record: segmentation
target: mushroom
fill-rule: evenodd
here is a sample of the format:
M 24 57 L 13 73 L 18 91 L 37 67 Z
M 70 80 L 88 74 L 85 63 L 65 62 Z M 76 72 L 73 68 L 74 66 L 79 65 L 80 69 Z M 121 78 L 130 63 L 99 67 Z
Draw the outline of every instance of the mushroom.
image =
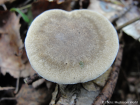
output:
M 114 28 L 110 22 L 103 16 L 96 12 L 88 10 L 76 10 L 69 12 L 62 10 L 55 9 L 53 10 L 46 11 L 36 17 L 29 28 L 25 42 L 25 46 L 28 58 L 33 68 L 39 75 L 48 80 L 54 82 L 61 84 L 70 84 L 83 83 L 95 79 L 104 73 L 112 64 L 117 54 L 119 46 L 118 36 Z

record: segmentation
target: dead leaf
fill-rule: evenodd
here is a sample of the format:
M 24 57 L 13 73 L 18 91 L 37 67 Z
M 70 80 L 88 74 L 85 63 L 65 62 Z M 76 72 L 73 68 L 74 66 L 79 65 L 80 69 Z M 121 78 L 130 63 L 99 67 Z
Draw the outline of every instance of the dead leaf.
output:
M 21 41 L 19 30 L 20 26 L 19 21 L 19 17 L 17 17 L 15 13 L 7 11 L 0 11 L 0 62 L 1 72 L 4 76 L 7 72 L 15 78 L 21 77 L 25 77 L 33 75 L 35 73 L 36 73 L 31 66 L 28 60 L 25 49 L 23 49 L 23 51 L 22 56 L 17 56 L 19 53 L 20 50 L 23 46 L 22 39 Z M 15 55 L 16 53 L 17 55 Z
M 140 41 L 140 20 L 137 21 L 123 28 L 123 31 L 128 35 L 134 38 L 135 39 Z M 129 12 L 128 12 L 115 23 L 117 23 L 117 27 L 118 27 L 130 21 L 135 18 L 139 17 L 140 13 L 139 12 L 139 8 L 135 6 L 133 6 L 130 10 Z
M 104 16 L 108 19 L 110 20 L 112 16 L 113 17 L 116 13 L 117 14 L 124 9 L 122 8 L 124 7 L 110 3 L 104 2 L 105 1 L 95 0 L 90 0 L 90 4 L 88 8 L 90 10 L 96 11 L 103 15 Z
M 37 89 L 35 89 L 30 85 L 31 86 L 27 85 L 22 85 L 22 86 L 19 92 L 16 96 L 17 101 L 17 105 L 43 105 L 41 104 L 45 105 L 49 105 L 48 104 L 51 99 L 51 92 L 47 90 L 47 89 L 46 87 L 42 87 L 41 89 L 41 87 Z
M 139 40 L 140 43 L 140 20 L 137 21 L 123 28 L 123 31 L 128 35 L 132 37 L 136 40 Z
M 101 92 L 99 90 L 95 91 L 88 91 L 84 89 L 81 89 L 81 92 L 76 101 L 76 105 L 92 105 L 93 102 L 99 94 Z
M 0 4 L 3 4 L 7 2 L 12 2 L 16 0 L 0 0 Z
M 116 22 L 117 26 L 120 26 L 129 21 L 139 16 L 138 8 L 135 6 L 131 7 L 131 8 L 123 17 L 119 18 L 120 19 Z
M 15 15 L 17 14 L 7 11 L 0 11 L 0 62 L 1 70 L 2 74 L 6 75 L 6 72 L 10 73 L 12 76 L 16 78 L 19 77 L 19 71 L 24 69 L 24 65 L 23 64 L 20 56 L 16 56 L 15 54 L 19 54 L 19 49 L 23 47 L 23 44 L 21 39 L 20 38 L 19 27 L 20 29 L 19 19 L 20 18 Z

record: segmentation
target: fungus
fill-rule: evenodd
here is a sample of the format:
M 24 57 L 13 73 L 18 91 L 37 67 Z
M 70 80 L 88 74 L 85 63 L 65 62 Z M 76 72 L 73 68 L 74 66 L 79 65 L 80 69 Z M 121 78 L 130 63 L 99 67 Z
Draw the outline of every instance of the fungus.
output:
M 111 24 L 105 17 L 101 15 L 96 12 L 88 10 L 76 10 L 69 12 L 62 10 L 55 9 L 53 10 L 46 11 L 36 17 L 29 28 L 25 42 L 26 51 L 30 62 L 33 68 L 39 75 L 48 80 L 54 82 L 61 84 L 73 84 L 86 82 L 95 79 L 104 73 L 112 64 L 117 54 L 119 46 L 118 37 L 116 32 L 114 28 Z

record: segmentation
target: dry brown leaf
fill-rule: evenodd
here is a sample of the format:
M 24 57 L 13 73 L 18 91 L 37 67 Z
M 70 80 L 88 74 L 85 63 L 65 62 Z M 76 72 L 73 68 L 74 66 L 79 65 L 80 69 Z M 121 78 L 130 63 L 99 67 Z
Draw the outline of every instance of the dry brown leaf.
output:
M 139 18 L 140 14 L 139 9 L 137 6 L 133 6 L 130 10 L 130 11 L 126 13 L 123 17 L 119 18 L 120 19 L 116 22 L 118 27 L 136 18 Z M 135 40 L 139 40 L 140 42 L 140 20 L 137 21 L 133 23 L 128 25 L 122 29 L 126 34 L 134 38 Z
M 3 4 L 7 2 L 12 2 L 16 0 L 0 0 L 0 4 Z
M 93 102 L 98 95 L 99 95 L 100 91 L 99 90 L 97 91 L 88 91 L 84 89 L 81 89 L 81 93 L 78 97 L 76 101 L 76 105 L 92 105 Z
M 139 16 L 140 14 L 138 11 L 138 8 L 136 6 L 132 6 L 134 7 L 130 7 L 132 8 L 122 17 L 118 19 L 116 23 L 118 27 L 119 26 L 120 26 L 129 21 Z
M 19 49 L 23 47 L 23 44 L 21 39 L 20 38 L 19 27 L 20 29 L 19 19 L 20 18 L 15 15 L 17 14 L 7 11 L 0 11 L 0 62 L 1 70 L 2 74 L 6 74 L 6 72 L 10 73 L 12 76 L 16 78 L 19 77 L 19 71 L 24 69 L 24 65 L 23 64 L 20 56 L 16 56 L 15 54 L 19 54 Z
M 48 104 L 51 99 L 51 92 L 49 90 L 48 91 L 46 87 L 41 87 L 43 88 L 40 87 L 39 89 L 35 89 L 31 86 L 27 85 L 22 85 L 22 86 L 19 92 L 16 96 L 17 101 L 17 105 L 43 105 L 41 104 L 45 105 L 49 105 Z
M 110 3 L 107 3 L 103 1 L 99 0 L 90 0 L 90 4 L 88 8 L 90 10 L 97 11 L 98 12 L 104 16 L 108 19 L 110 20 L 114 15 L 119 13 L 119 12 L 123 10 L 123 6 L 122 8 L 121 6 Z
M 17 14 L 7 11 L 0 11 L 0 65 L 2 74 L 5 75 L 6 73 L 10 73 L 14 78 L 22 77 L 26 77 L 34 74 L 35 73 L 36 73 L 33 69 L 28 61 L 28 60 L 26 53 L 24 48 L 23 51 L 22 56 L 17 56 L 14 54 L 17 54 L 18 55 L 20 50 L 23 46 L 22 40 L 20 38 L 19 27 L 20 29 L 19 19 L 20 18 L 15 15 Z

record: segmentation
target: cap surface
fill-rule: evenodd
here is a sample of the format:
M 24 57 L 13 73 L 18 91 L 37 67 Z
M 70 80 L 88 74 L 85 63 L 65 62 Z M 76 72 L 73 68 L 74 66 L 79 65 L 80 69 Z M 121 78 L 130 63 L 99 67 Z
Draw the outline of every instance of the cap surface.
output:
M 117 54 L 119 46 L 118 37 L 116 32 L 114 28 L 108 20 L 101 15 L 95 12 L 88 10 L 76 10 L 71 12 L 67 12 L 62 10 L 56 10 L 52 10 L 46 11 L 39 15 L 32 23 L 28 31 L 26 39 L 25 44 L 27 55 L 32 66 L 35 71 L 44 78 L 50 81 L 62 84 L 73 84 L 82 82 L 86 82 L 95 79 L 101 75 L 110 67 L 114 60 Z

